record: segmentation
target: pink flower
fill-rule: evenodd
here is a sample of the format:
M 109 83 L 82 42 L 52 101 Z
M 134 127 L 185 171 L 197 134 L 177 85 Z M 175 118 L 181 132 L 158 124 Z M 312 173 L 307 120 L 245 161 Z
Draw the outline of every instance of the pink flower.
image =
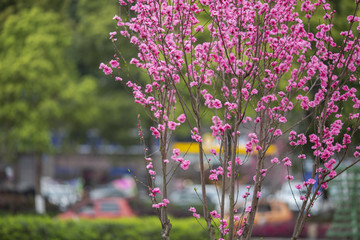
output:
M 164 124 L 158 124 L 158 127 L 157 127 L 159 131 L 163 132 L 165 129 L 165 128 Z
M 218 214 L 216 210 L 211 211 L 213 212 L 209 212 L 211 213 L 209 214 L 215 218 L 220 218 L 221 216 L 222 215 Z
M 197 142 L 202 142 L 202 137 L 198 134 L 198 130 L 195 126 L 192 131 L 191 129 L 191 138 Z
M 196 27 L 195 30 L 196 32 L 200 32 L 198 31 L 203 32 L 204 28 L 202 25 L 200 25 Z
M 288 175 L 284 178 L 287 180 L 293 180 L 295 178 L 291 175 Z
M 136 36 L 132 36 L 130 39 L 130 43 L 135 44 L 139 44 L 140 43 L 137 37 Z
M 191 212 L 196 213 L 196 209 L 194 207 L 190 207 L 189 210 Z
M 306 155 L 305 154 L 301 154 L 297 156 L 299 157 L 298 158 L 302 159 L 306 159 Z
M 114 15 L 113 20 L 121 21 L 121 19 L 116 13 L 115 16 Z
M 237 235 L 240 236 L 242 235 L 243 231 L 243 229 L 241 229 L 237 231 Z
M 181 122 L 179 123 L 184 123 L 186 120 L 186 115 L 185 114 L 181 114 L 180 116 L 179 114 L 179 118 L 178 116 L 177 121 Z
M 112 73 L 114 71 L 112 69 L 105 64 L 103 63 L 101 63 L 99 67 L 99 69 L 102 69 L 105 74 L 108 75 Z
M 175 74 L 173 74 L 172 77 L 174 81 L 174 83 L 179 83 L 180 82 L 180 78 L 179 75 Z
M 288 157 L 286 157 L 282 159 L 282 162 L 285 162 L 290 161 L 290 158 Z
M 175 148 L 174 147 L 173 152 L 174 155 L 172 156 L 176 157 L 180 155 L 180 150 L 178 148 Z
M 190 161 L 189 160 L 185 160 L 181 163 L 181 167 L 183 170 L 187 170 L 190 164 Z
M 288 134 L 291 136 L 295 136 L 297 133 L 293 130 Z
M 280 163 L 279 159 L 275 157 L 276 158 L 271 159 L 271 163 L 279 164 Z
M 257 94 L 258 92 L 258 90 L 257 89 L 253 89 L 250 94 L 253 95 Z
M 251 206 L 247 206 L 249 207 L 246 207 L 245 212 L 247 212 L 247 213 L 251 212 Z
M 343 143 L 343 144 L 347 144 L 351 143 L 351 139 L 350 135 L 346 134 L 344 134 Z
M 288 167 L 292 166 L 292 162 L 289 160 L 290 161 L 286 161 L 284 164 L 284 166 L 290 166 Z
M 312 185 L 316 183 L 316 180 L 311 178 L 309 179 L 308 179 L 307 183 L 309 184 L 313 184 Z
M 178 124 L 180 123 L 176 123 L 172 121 L 169 121 L 168 124 L 168 128 L 171 130 L 175 130 L 176 126 L 180 125 Z
M 261 196 L 261 192 L 259 190 L 257 193 L 257 198 L 260 198 Z
M 129 63 L 131 64 L 135 64 L 135 65 L 139 63 L 139 60 L 135 58 L 132 58 Z
M 333 178 L 337 175 L 336 171 L 332 170 L 331 170 L 329 174 L 329 178 Z
M 209 178 L 210 180 L 214 180 L 217 181 L 218 179 L 218 175 L 215 173 L 211 174 L 210 173 Z
M 354 17 L 351 15 L 350 14 L 347 18 L 347 19 L 349 23 L 353 21 Z
M 284 117 L 280 117 L 279 120 L 279 122 L 286 123 L 287 121 L 288 120 Z
M 118 33 L 115 31 L 113 32 L 111 32 L 109 33 L 110 37 L 109 39 L 113 39 L 113 37 Z
M 147 166 L 145 167 L 148 169 L 152 169 L 153 167 L 152 162 L 149 162 Z
M 106 65 L 107 64 L 101 63 L 100 62 L 99 69 L 103 69 Z
M 105 66 L 103 70 L 103 71 L 105 74 L 106 75 L 110 75 L 113 71 L 110 67 L 106 66 Z
M 112 60 L 109 62 L 112 68 L 115 68 L 119 66 L 119 64 L 116 60 Z
M 327 189 L 328 187 L 328 185 L 326 181 L 325 183 L 321 184 L 321 186 L 323 189 Z
M 151 127 L 150 130 L 152 133 L 152 135 L 156 136 L 154 137 L 156 138 L 160 138 L 160 133 L 155 127 Z
M 324 164 L 324 165 L 327 169 L 332 170 L 334 167 L 335 162 L 336 164 L 336 160 L 332 158 L 333 159 L 331 159 L 325 163 Z
M 151 93 L 153 90 L 153 88 L 151 84 L 147 84 L 146 86 L 145 93 Z
M 282 131 L 280 129 L 276 129 L 274 133 L 272 134 L 275 136 L 281 136 L 282 135 Z
M 217 156 L 217 153 L 215 149 L 210 149 L 210 152 L 216 156 Z
M 151 193 L 150 192 L 149 196 L 154 197 L 158 194 L 161 194 L 161 192 L 159 188 L 155 188 L 153 189 L 149 188 L 149 190 Z
M 154 188 L 152 191 L 152 193 L 156 193 L 161 194 L 160 189 L 161 188 Z
M 213 100 L 211 105 L 213 108 L 220 109 L 222 106 L 222 104 L 220 100 L 216 99 L 214 100 Z
M 235 160 L 236 164 L 241 165 L 243 164 L 241 158 L 240 157 L 236 157 Z

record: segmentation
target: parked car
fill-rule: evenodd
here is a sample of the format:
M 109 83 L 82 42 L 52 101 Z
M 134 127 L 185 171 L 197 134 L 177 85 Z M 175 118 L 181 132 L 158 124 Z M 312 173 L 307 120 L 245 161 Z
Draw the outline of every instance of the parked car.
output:
M 300 199 L 300 195 L 305 195 L 307 190 L 306 188 L 302 188 L 301 190 L 296 189 L 294 185 L 300 184 L 301 186 L 302 182 L 293 182 L 292 185 L 291 183 L 292 187 L 291 189 L 288 183 L 283 184 L 281 188 L 273 197 L 274 198 L 285 202 L 289 207 L 291 211 L 295 212 L 299 212 L 300 208 L 301 208 L 302 202 Z M 328 200 L 330 199 L 324 199 L 321 194 L 318 199 L 314 202 L 314 204 L 311 209 L 311 215 L 315 216 L 321 214 L 328 212 L 332 210 L 332 205 L 331 201 Z
M 46 198 L 48 202 L 59 207 L 59 209 L 63 211 L 69 206 L 74 204 L 81 199 L 83 191 L 83 185 L 81 179 L 77 178 L 70 181 L 58 181 L 49 177 L 42 177 L 41 182 L 41 191 L 42 195 Z
M 292 221 L 294 216 L 292 212 L 289 208 L 285 202 L 274 200 L 264 200 L 259 202 L 256 215 L 255 214 L 254 225 L 275 224 L 280 224 Z M 243 208 L 241 207 L 238 211 L 239 215 L 243 212 Z
M 271 224 L 288 222 L 292 220 L 293 218 L 293 214 L 289 208 L 286 204 L 286 203 L 279 201 L 265 201 L 259 203 L 257 213 L 255 216 L 254 224 L 262 224 L 269 223 Z
M 97 186 L 96 188 L 92 189 L 89 191 L 89 195 L 90 199 L 94 200 L 98 199 L 107 198 L 125 198 L 126 196 L 123 192 L 116 188 L 111 184 L 105 184 L 103 185 Z
M 111 197 L 132 198 L 134 198 L 137 194 L 137 189 L 135 180 L 132 177 L 128 176 L 124 176 L 124 177 L 113 180 L 107 184 L 99 185 L 95 187 L 89 191 L 89 197 L 92 199 L 97 199 Z
M 170 194 L 170 200 L 172 204 L 186 208 L 186 210 L 190 207 L 202 206 L 202 190 L 201 185 L 190 185 L 192 186 L 188 186 L 181 190 L 175 191 Z M 220 211 L 220 205 L 219 205 L 221 190 L 217 189 L 215 185 L 206 185 L 206 192 L 209 209 Z M 228 200 L 228 196 L 226 193 L 226 200 Z M 227 206 L 228 205 L 226 201 L 225 206 Z
M 127 217 L 131 217 L 135 216 L 135 215 L 129 204 L 127 200 L 123 198 L 101 198 L 103 199 L 90 200 L 86 200 L 75 205 L 74 207 L 59 215 L 58 216 L 59 219 L 88 219 L 103 218 L 110 219 Z
M 294 213 L 290 209 L 286 203 L 282 201 L 274 199 L 261 199 L 258 206 L 257 212 L 255 216 L 252 234 L 253 237 L 259 237 L 276 239 L 291 238 L 296 223 Z M 309 238 L 314 237 L 314 233 L 319 238 L 325 238 L 325 233 L 329 227 L 328 223 L 315 223 L 316 228 L 314 230 L 314 223 L 305 223 L 304 227 L 300 235 L 301 238 Z M 238 229 L 240 229 L 241 220 L 235 224 L 235 228 L 234 235 Z M 238 213 L 242 212 L 243 208 L 239 208 Z

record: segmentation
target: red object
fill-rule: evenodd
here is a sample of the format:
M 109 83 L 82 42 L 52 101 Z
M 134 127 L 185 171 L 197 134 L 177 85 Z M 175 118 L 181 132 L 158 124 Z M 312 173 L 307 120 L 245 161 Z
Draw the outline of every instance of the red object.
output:
M 74 207 L 59 215 L 58 216 L 59 219 L 95 219 L 100 218 L 107 219 L 111 219 L 127 217 L 131 217 L 135 216 L 135 215 L 126 199 L 122 198 L 104 198 L 100 199 L 94 200 L 89 200 L 76 204 Z

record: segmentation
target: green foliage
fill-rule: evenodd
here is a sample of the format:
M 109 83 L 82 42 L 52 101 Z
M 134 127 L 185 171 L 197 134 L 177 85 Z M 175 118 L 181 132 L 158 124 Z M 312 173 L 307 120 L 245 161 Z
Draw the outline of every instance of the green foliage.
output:
M 6 18 L 0 37 L 0 85 L 0 102 L 1 106 L 0 113 L 0 140 L 2 153 L 44 152 L 50 149 L 50 131 L 60 125 L 64 126 L 63 122 L 71 122 L 69 118 L 64 118 L 66 112 L 73 112 L 74 108 L 79 109 L 91 98 L 84 96 L 92 96 L 95 89 L 94 79 L 86 79 L 79 83 L 77 72 L 71 59 L 68 58 L 67 50 L 71 44 L 72 34 L 68 24 L 64 22 L 59 14 L 36 7 L 25 9 Z
M 76 58 L 79 70 L 80 70 L 81 74 L 90 74 L 103 77 L 102 73 L 98 68 L 100 62 L 108 60 L 108 56 L 113 55 L 114 50 L 109 39 L 109 32 L 113 31 L 117 23 L 111 18 L 118 13 L 116 7 L 118 2 L 113 0 L 99 1 L 95 1 L 79 0 L 76 7 L 76 22 L 74 38 L 74 57 Z
M 45 217 L 17 216 L 8 216 L 0 219 L 0 239 L 5 240 L 36 240 L 40 239 L 45 240 L 115 240 L 131 240 L 136 239 L 149 240 L 160 239 L 161 227 L 157 217 L 136 218 L 113 220 L 98 220 L 62 221 Z M 207 239 L 206 232 L 194 218 L 189 219 L 172 219 L 173 226 L 171 239 L 176 240 L 180 240 L 184 239 L 191 240 L 196 240 Z M 203 226 L 205 226 L 204 222 L 200 221 Z
M 114 54 L 115 51 L 109 39 L 109 32 L 116 31 L 116 21 L 111 19 L 115 14 L 119 14 L 118 1 L 114 0 L 96 1 L 78 0 L 75 11 L 76 21 L 74 37 L 73 55 L 76 60 L 77 67 L 81 75 L 88 75 L 98 79 L 97 87 L 98 89 L 98 97 L 95 104 L 98 110 L 98 116 L 92 119 L 92 128 L 97 129 L 101 138 L 108 143 L 118 143 L 124 145 L 136 144 L 139 140 L 133 130 L 138 126 L 135 120 L 138 113 L 130 93 L 126 92 L 122 84 L 109 78 L 105 78 L 103 72 L 98 68 L 100 63 L 109 61 L 108 57 Z M 131 55 L 135 55 L 134 49 L 130 45 L 126 39 L 121 38 L 123 47 L 126 51 L 121 50 L 121 57 L 124 57 L 128 62 Z M 84 134 L 89 126 L 82 126 L 79 124 L 77 129 L 71 133 L 73 138 L 76 137 L 85 138 Z M 140 78 L 137 70 L 127 72 L 126 76 L 122 76 L 125 82 L 134 77 Z
M 0 111 L 0 155 L 8 154 L 7 158 L 14 158 L 16 153 L 49 151 L 50 147 L 50 132 L 56 132 L 63 136 L 64 144 L 62 150 L 71 150 L 78 142 L 85 143 L 88 139 L 87 132 L 91 129 L 96 129 L 101 139 L 107 143 L 134 144 L 138 142 L 133 130 L 137 125 L 135 120 L 138 113 L 129 94 L 124 90 L 123 85 L 103 76 L 102 71 L 98 69 L 100 62 L 106 62 L 114 50 L 110 42 L 108 32 L 116 30 L 116 22 L 111 18 L 120 11 L 117 0 L 97 1 L 73 0 L 58 1 L 38 0 L 31 1 L 21 0 L 5 0 L 0 3 L 0 82 L 2 86 L 0 90 L 0 103 L 2 107 Z M 121 54 L 128 59 L 132 53 L 128 43 L 124 39 L 124 48 L 129 49 Z M 138 77 L 137 71 L 131 71 L 132 77 Z M 130 74 L 123 77 L 126 82 Z
M 69 76 L 67 71 L 60 71 L 65 68 L 64 63 L 61 59 L 63 55 L 61 50 L 69 44 L 69 37 L 65 35 L 65 25 L 57 24 L 58 16 L 54 13 L 45 13 L 36 7 L 30 10 L 25 10 L 16 15 L 12 15 L 6 20 L 2 34 L 0 36 L 1 41 L 0 50 L 1 55 L 0 66 L 1 75 L 0 79 L 2 87 L 0 95 L 0 100 L 2 107 L 0 114 L 0 121 L 2 122 L 3 138 L 6 142 L 14 142 L 15 148 L 19 151 L 26 151 L 31 148 L 40 151 L 46 149 L 49 142 L 48 130 L 49 126 L 46 120 L 59 115 L 59 110 L 56 106 L 57 91 L 63 86 L 63 80 Z M 49 21 L 55 23 L 52 25 L 47 24 Z

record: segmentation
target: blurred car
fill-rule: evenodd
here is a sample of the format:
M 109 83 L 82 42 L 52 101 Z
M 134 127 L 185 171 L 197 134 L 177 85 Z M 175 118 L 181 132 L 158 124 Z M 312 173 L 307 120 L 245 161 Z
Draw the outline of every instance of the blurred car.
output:
M 289 222 L 293 220 L 294 215 L 285 202 L 274 200 L 264 200 L 259 202 L 256 215 L 255 214 L 254 225 L 259 225 L 270 224 L 275 225 Z M 242 213 L 243 212 L 243 208 L 238 209 L 238 213 Z M 241 219 L 238 223 L 239 224 L 241 223 Z
M 137 189 L 135 179 L 129 176 L 124 176 L 124 177 L 117 179 L 114 180 L 106 184 L 100 185 L 97 186 L 89 191 L 89 197 L 94 200 L 97 199 L 111 197 L 132 198 L 134 198 L 137 194 Z
M 202 206 L 202 190 L 201 185 L 190 185 L 192 186 L 188 186 L 181 190 L 175 191 L 170 194 L 170 199 L 171 203 L 175 204 L 175 205 L 184 207 L 188 209 L 191 205 L 193 207 L 198 206 Z M 220 210 L 219 200 L 220 200 L 221 189 L 216 189 L 218 188 L 214 185 L 206 185 L 206 192 L 209 209 L 214 209 L 218 211 Z M 226 193 L 225 199 L 228 200 L 228 196 Z M 227 206 L 227 202 L 226 201 L 225 206 Z
M 131 217 L 135 216 L 135 215 L 129 204 L 127 200 L 123 198 L 101 198 L 103 199 L 90 200 L 86 200 L 75 205 L 74 207 L 59 215 L 58 214 L 58 218 L 63 220 L 68 219 L 91 219 L 100 218 L 111 219 L 127 217 Z
M 105 184 L 103 185 L 97 186 L 96 188 L 92 189 L 89 191 L 89 195 L 90 199 L 94 200 L 98 199 L 107 198 L 125 198 L 126 196 L 123 192 L 116 188 L 111 184 Z
M 52 204 L 58 206 L 60 210 L 65 210 L 69 206 L 74 204 L 81 199 L 81 196 L 83 192 L 83 185 L 81 179 L 77 178 L 70 181 L 58 181 L 49 177 L 42 177 L 41 182 L 41 192 L 44 197 Z
M 293 218 L 293 214 L 289 208 L 286 204 L 286 203 L 279 201 L 262 201 L 264 202 L 260 202 L 258 206 L 257 213 L 255 216 L 254 224 L 263 224 L 267 223 L 274 224 L 288 222 L 292 220 Z
M 300 208 L 301 208 L 302 202 L 300 199 L 300 196 L 305 196 L 307 190 L 304 186 L 303 188 L 299 190 L 295 188 L 295 185 L 299 185 L 298 184 L 302 185 L 302 182 L 294 182 L 293 181 L 291 189 L 288 183 L 284 183 L 281 188 L 273 197 L 274 198 L 285 202 L 289 207 L 291 211 L 295 212 L 299 212 Z M 323 199 L 323 195 L 320 195 L 318 199 L 316 200 L 311 208 L 311 215 L 316 215 L 314 216 L 327 212 L 331 211 L 332 207 L 332 206 L 331 202 L 327 199 Z

